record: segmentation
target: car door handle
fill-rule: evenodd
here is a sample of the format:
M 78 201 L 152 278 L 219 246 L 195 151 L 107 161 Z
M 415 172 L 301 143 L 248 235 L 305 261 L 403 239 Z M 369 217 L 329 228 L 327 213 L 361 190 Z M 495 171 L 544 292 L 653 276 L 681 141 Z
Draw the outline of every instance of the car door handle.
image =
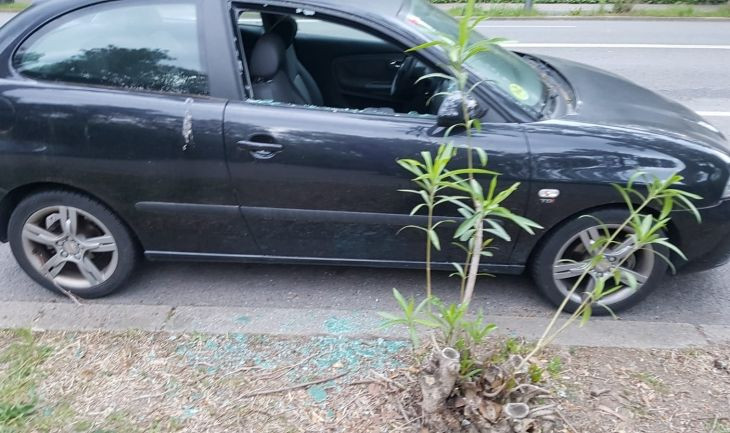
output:
M 273 158 L 275 156 L 285 148 L 282 144 L 274 143 L 273 137 L 265 136 L 256 136 L 249 140 L 242 140 L 237 143 L 240 149 L 250 152 L 250 153 L 254 158 L 264 160 Z
M 278 152 L 283 150 L 284 146 L 276 143 L 269 143 L 257 142 L 244 140 L 238 142 L 239 147 L 243 148 L 250 151 L 257 151 Z

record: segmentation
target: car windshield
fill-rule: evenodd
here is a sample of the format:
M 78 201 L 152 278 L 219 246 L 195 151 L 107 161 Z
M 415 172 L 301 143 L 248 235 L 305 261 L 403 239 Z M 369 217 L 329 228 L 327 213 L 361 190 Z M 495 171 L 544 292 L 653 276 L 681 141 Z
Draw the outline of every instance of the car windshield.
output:
M 467 61 L 467 66 L 475 72 L 481 79 L 488 80 L 502 92 L 519 103 L 539 112 L 545 103 L 545 87 L 537 72 L 517 55 L 496 45 L 487 50 L 476 55 Z M 454 18 L 424 0 L 412 0 L 407 10 L 401 17 L 409 26 L 415 27 L 428 38 L 437 33 L 441 33 L 457 40 L 459 32 L 459 24 Z M 471 43 L 487 38 L 478 32 L 473 32 L 470 38 Z

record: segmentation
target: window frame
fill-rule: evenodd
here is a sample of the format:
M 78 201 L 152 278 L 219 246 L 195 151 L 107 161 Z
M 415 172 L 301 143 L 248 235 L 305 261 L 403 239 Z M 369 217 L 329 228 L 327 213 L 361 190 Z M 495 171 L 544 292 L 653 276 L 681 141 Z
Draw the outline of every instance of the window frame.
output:
M 206 11 L 201 0 L 127 0 L 123 2 L 116 0 L 104 0 L 67 10 L 44 21 L 16 42 L 8 58 L 8 66 L 13 78 L 32 83 L 41 83 L 49 85 L 56 85 L 89 89 L 110 90 L 124 92 L 155 95 L 160 95 L 201 98 L 209 98 L 213 96 L 211 80 L 212 75 L 206 47 L 209 39 L 205 29 Z M 98 8 L 108 8 L 134 6 L 150 6 L 181 3 L 189 4 L 195 6 L 197 35 L 201 66 L 208 77 L 207 90 L 206 94 L 168 92 L 160 90 L 133 88 L 128 88 L 99 84 L 93 84 L 60 80 L 48 80 L 30 77 L 20 72 L 15 66 L 15 60 L 23 46 L 30 40 L 39 35 L 50 26 L 68 16 L 86 10 Z
M 234 2 L 231 9 L 231 21 L 234 26 L 233 30 L 236 40 L 236 51 L 235 55 L 243 68 L 241 72 L 245 90 L 238 101 L 251 105 L 264 104 L 271 107 L 302 109 L 325 113 L 335 110 L 339 113 L 386 118 L 431 120 L 436 121 L 437 115 L 425 114 L 412 115 L 405 113 L 372 112 L 355 109 L 283 103 L 276 104 L 269 104 L 253 98 L 252 80 L 240 29 L 237 24 L 239 16 L 245 12 L 266 12 L 286 14 L 295 17 L 299 15 L 296 11 L 301 8 L 296 5 L 279 5 L 272 2 L 266 5 L 242 1 L 244 2 Z M 307 6 L 306 9 L 315 12 L 314 16 L 321 21 L 330 22 L 358 30 L 400 47 L 407 45 L 404 39 L 387 27 L 377 27 L 373 23 L 362 18 L 326 10 L 313 6 Z M 411 54 L 434 70 L 442 73 L 446 72 L 428 52 L 419 51 Z M 477 95 L 478 101 L 491 109 L 491 105 L 481 97 Z

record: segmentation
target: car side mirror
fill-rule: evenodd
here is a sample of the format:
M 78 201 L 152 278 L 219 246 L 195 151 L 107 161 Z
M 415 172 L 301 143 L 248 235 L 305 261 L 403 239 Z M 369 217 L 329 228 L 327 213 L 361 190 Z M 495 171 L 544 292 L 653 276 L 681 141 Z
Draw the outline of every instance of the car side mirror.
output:
M 470 95 L 467 95 L 465 100 L 462 92 L 451 92 L 447 97 L 445 97 L 437 113 L 437 122 L 439 127 L 451 127 L 465 122 L 464 115 L 464 103 L 465 101 L 468 114 L 470 119 L 480 119 L 486 114 L 487 110 L 480 106 L 477 100 Z

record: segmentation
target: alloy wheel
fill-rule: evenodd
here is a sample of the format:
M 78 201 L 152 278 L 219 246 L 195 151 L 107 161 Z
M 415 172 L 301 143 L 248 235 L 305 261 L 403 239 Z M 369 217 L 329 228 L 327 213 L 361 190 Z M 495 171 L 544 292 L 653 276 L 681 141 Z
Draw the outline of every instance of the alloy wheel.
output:
M 32 214 L 24 224 L 22 234 L 23 251 L 33 268 L 45 278 L 64 289 L 77 290 L 87 289 L 101 285 L 111 277 L 117 268 L 119 258 L 117 243 L 110 231 L 103 223 L 89 213 L 77 208 L 68 206 L 54 206 L 44 208 Z
M 632 232 L 627 227 L 607 249 L 604 254 L 604 258 L 591 270 L 578 288 L 571 296 L 571 300 L 577 303 L 582 303 L 582 293 L 590 292 L 595 288 L 596 282 L 599 278 L 613 276 L 617 270 L 621 276 L 621 283 L 619 289 L 601 299 L 597 304 L 609 307 L 630 297 L 646 283 L 650 277 L 654 268 L 656 259 L 655 252 L 650 245 L 635 252 L 635 239 Z M 578 280 L 591 266 L 600 248 L 596 248 L 596 242 L 609 231 L 615 230 L 621 226 L 613 224 L 585 229 L 574 236 L 561 248 L 553 265 L 553 279 L 556 286 L 563 296 L 567 296 Z M 637 282 L 635 288 L 630 287 L 633 281 Z

